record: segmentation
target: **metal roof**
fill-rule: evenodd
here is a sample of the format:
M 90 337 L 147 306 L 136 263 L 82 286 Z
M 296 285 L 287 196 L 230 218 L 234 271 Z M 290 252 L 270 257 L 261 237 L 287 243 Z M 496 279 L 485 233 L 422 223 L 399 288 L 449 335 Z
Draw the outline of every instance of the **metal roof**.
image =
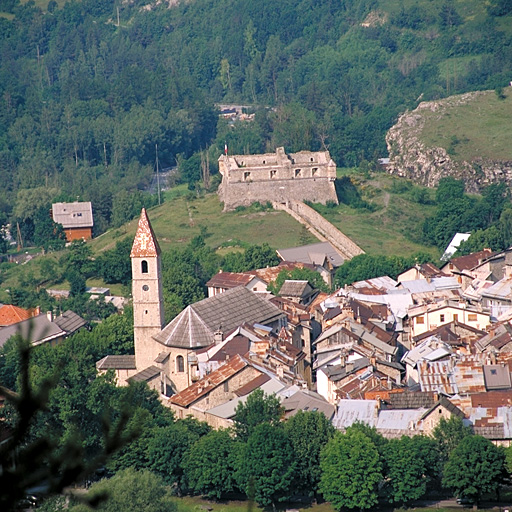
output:
M 209 280 L 206 284 L 207 287 L 224 288 L 228 289 L 236 287 L 241 285 L 246 286 L 252 279 L 256 278 L 256 275 L 247 273 L 237 273 L 220 271 Z
M 52 217 L 55 222 L 62 225 L 65 228 L 93 227 L 93 221 L 92 206 L 91 202 L 74 202 L 72 203 L 56 203 L 52 204 Z
M 207 411 L 207 413 L 217 417 L 227 419 L 232 418 L 235 414 L 236 409 L 239 403 L 245 403 L 250 394 L 235 398 L 218 406 L 212 408 Z M 286 385 L 276 378 L 271 376 L 270 380 L 258 387 L 263 390 L 265 394 L 270 395 L 276 393 L 276 394 L 286 388 Z
M 424 408 L 419 408 L 417 409 L 400 409 L 382 410 L 379 412 L 376 426 L 377 430 L 394 430 L 405 431 L 409 430 L 414 431 L 424 414 L 428 409 Z
M 350 426 L 356 422 L 361 422 L 371 426 L 376 426 L 378 418 L 379 400 L 347 400 L 343 399 L 339 400 L 338 407 L 332 422 L 335 428 L 343 430 Z
M 511 389 L 511 379 L 510 370 L 508 365 L 483 365 L 483 374 L 484 376 L 486 389 L 488 390 Z
M 0 329 L 0 347 L 3 346 L 8 339 L 17 334 L 21 334 L 24 338 L 29 340 L 32 344 L 37 345 L 68 334 L 55 323 L 50 321 L 45 313 L 37 316 L 9 326 Z

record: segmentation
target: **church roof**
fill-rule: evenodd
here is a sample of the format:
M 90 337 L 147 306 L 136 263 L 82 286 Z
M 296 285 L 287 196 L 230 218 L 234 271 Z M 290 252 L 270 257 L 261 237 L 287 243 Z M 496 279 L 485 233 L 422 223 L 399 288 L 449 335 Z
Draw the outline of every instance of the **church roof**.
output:
M 284 314 L 267 300 L 248 290 L 244 286 L 240 286 L 190 305 L 176 317 L 158 334 L 154 336 L 157 341 L 167 346 L 196 349 L 209 346 L 214 342 L 214 334 L 218 329 L 226 333 L 247 322 L 252 323 L 268 324 L 276 320 Z
M 154 257 L 159 255 L 161 251 L 156 237 L 154 233 L 145 208 L 143 208 L 140 216 L 137 230 L 132 247 L 130 257 Z

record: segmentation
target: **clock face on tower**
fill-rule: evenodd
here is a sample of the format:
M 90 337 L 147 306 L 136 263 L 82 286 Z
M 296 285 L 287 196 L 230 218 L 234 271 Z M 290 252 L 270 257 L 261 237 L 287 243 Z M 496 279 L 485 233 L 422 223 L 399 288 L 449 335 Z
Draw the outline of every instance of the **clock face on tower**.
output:
M 147 291 L 149 290 L 149 286 L 145 284 L 146 285 L 143 285 L 142 289 L 144 290 L 142 291 Z

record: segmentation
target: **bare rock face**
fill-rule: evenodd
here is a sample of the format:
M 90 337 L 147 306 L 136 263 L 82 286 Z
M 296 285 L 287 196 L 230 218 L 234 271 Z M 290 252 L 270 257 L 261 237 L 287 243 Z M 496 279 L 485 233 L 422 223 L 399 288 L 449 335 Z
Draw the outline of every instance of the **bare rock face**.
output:
M 492 183 L 505 181 L 508 185 L 512 185 L 512 162 L 507 162 L 485 158 L 476 158 L 471 161 L 454 161 L 443 147 L 428 147 L 421 139 L 421 135 L 425 122 L 424 112 L 428 110 L 441 116 L 452 108 L 478 99 L 478 95 L 485 94 L 484 92 L 473 92 L 436 101 L 420 103 L 414 111 L 404 113 L 387 133 L 386 138 L 390 161 L 387 168 L 389 173 L 409 178 L 416 183 L 430 187 L 436 187 L 441 178 L 450 176 L 464 181 L 466 186 L 466 191 L 472 193 L 478 192 L 484 187 Z

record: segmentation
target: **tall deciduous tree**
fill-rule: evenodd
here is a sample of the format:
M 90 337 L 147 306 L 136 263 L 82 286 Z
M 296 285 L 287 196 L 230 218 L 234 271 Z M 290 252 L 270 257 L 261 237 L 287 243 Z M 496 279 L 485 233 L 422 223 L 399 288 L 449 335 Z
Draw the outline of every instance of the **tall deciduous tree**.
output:
M 335 429 L 323 413 L 307 411 L 307 412 L 300 411 L 285 422 L 285 430 L 293 446 L 297 467 L 297 487 L 300 491 L 314 496 L 318 490 L 318 485 L 320 478 L 320 455 L 321 451 L 326 444 L 334 435 Z
M 465 438 L 452 452 L 444 468 L 443 485 L 452 489 L 457 497 L 467 497 L 478 503 L 485 493 L 495 493 L 499 488 L 504 470 L 505 456 L 504 451 L 487 439 L 477 435 L 473 435 Z
M 294 489 L 295 457 L 292 445 L 286 434 L 281 426 L 274 426 L 268 423 L 264 423 L 255 427 L 248 439 L 247 443 L 241 447 L 238 453 L 236 478 L 240 487 L 245 491 L 250 499 L 253 491 L 255 501 L 262 506 L 275 506 L 276 503 L 289 500 Z
M 429 480 L 428 475 L 428 461 L 425 457 L 429 454 L 421 448 L 421 439 L 417 436 L 412 438 L 404 436 L 400 439 L 394 439 L 390 440 L 385 449 L 386 471 L 386 480 L 388 487 L 388 500 L 392 503 L 406 504 L 414 500 L 421 498 L 426 492 Z
M 464 439 L 472 434 L 472 430 L 471 427 L 464 424 L 462 419 L 456 416 L 453 416 L 447 420 L 442 417 L 433 431 L 433 436 L 438 445 L 439 453 L 442 459 L 446 461 L 451 454 Z
M 236 486 L 234 475 L 236 466 L 235 453 L 235 441 L 227 430 L 213 431 L 201 438 L 191 446 L 185 455 L 183 464 L 188 487 L 194 492 L 218 499 L 235 490 Z
M 237 406 L 234 418 L 234 431 L 238 440 L 247 441 L 250 436 L 257 426 L 264 423 L 274 426 L 278 425 L 284 413 L 284 409 L 281 405 L 279 399 L 274 395 L 266 395 L 261 389 L 257 389 L 250 394 L 245 403 L 241 402 Z
M 346 509 L 368 509 L 374 507 L 378 501 L 378 486 L 382 479 L 382 465 L 377 449 L 374 444 L 366 435 L 359 431 L 353 431 L 345 434 L 337 433 L 327 444 L 322 452 L 320 465 L 322 472 L 319 488 L 325 499 L 331 502 L 335 509 L 339 510 Z

